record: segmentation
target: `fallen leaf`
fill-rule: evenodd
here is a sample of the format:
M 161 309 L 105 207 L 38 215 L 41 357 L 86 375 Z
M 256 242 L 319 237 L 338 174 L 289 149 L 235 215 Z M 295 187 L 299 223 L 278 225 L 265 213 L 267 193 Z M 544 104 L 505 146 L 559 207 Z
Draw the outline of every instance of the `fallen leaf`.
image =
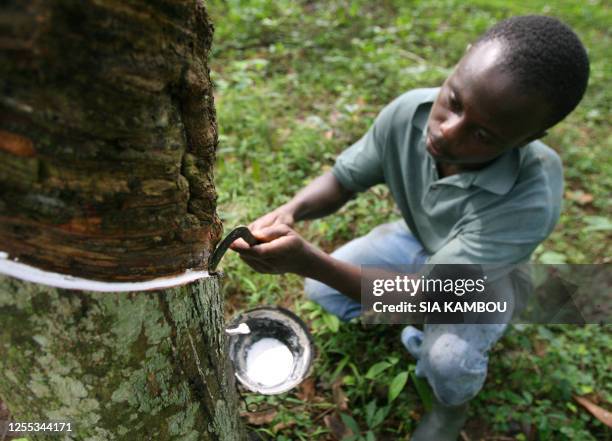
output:
M 315 394 L 315 379 L 311 377 L 306 379 L 300 384 L 298 388 L 299 390 L 296 394 L 300 400 L 310 402 L 314 400 Z
M 339 111 L 335 110 L 331 113 L 330 118 L 330 123 L 333 124 L 337 122 L 341 117 L 342 115 Z
M 341 440 L 348 436 L 352 436 L 353 432 L 345 425 L 337 413 L 335 413 L 330 415 L 326 415 L 323 420 L 326 426 L 330 431 L 336 440 Z
M 584 205 L 588 204 L 592 202 L 594 198 L 592 194 L 583 192 L 581 189 L 576 191 L 566 191 L 565 195 L 567 199 L 577 202 L 580 205 Z
M 612 428 L 612 413 L 595 404 L 591 401 L 584 397 L 574 395 L 574 399 L 580 404 L 584 407 L 597 419 L 607 426 Z
M 273 421 L 277 414 L 277 410 L 273 409 L 267 409 L 267 410 L 256 412 L 245 412 L 241 413 L 242 417 L 246 418 L 249 424 L 257 426 L 268 424 Z
M 32 157 L 36 155 L 36 152 L 30 139 L 20 135 L 2 130 L 0 130 L 0 150 L 3 150 L 8 153 L 16 156 L 25 157 Z
M 462 430 L 460 433 L 461 439 L 463 441 L 472 441 L 469 437 L 466 432 Z
M 342 388 L 343 377 L 339 377 L 333 382 L 332 387 L 332 392 L 333 400 L 337 407 L 338 411 L 344 411 L 348 410 L 348 399 Z
M 535 354 L 539 357 L 543 357 L 546 353 L 548 348 L 548 344 L 546 341 L 537 339 L 534 342 L 534 348 Z
M 582 231 L 612 231 L 612 220 L 606 217 L 602 216 L 586 216 L 581 219 L 588 224 Z
M 292 421 L 285 422 L 281 422 L 274 425 L 272 430 L 275 434 L 276 433 L 284 429 L 292 427 L 296 425 L 296 421 L 292 419 Z

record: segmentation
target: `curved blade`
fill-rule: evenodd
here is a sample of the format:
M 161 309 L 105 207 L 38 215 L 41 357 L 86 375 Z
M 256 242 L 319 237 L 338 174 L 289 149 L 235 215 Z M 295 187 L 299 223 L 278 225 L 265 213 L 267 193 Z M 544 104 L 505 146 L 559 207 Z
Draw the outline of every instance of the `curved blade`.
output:
M 252 246 L 259 243 L 246 226 L 240 225 L 235 228 L 227 234 L 227 235 L 218 245 L 209 258 L 208 263 L 208 270 L 210 273 L 214 272 L 223 255 L 224 255 L 231 244 L 232 243 L 239 238 L 243 238 L 248 244 Z

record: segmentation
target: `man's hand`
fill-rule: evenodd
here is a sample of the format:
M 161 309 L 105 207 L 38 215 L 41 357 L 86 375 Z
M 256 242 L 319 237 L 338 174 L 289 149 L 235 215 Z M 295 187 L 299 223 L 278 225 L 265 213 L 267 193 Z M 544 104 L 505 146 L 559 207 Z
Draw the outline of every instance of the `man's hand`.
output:
M 248 226 L 252 232 L 276 225 L 286 225 L 291 227 L 297 222 L 308 219 L 316 219 L 335 212 L 346 202 L 354 196 L 354 192 L 344 188 L 334 176 L 331 170 L 315 179 L 299 192 L 288 202 L 259 218 Z M 245 241 L 238 239 L 233 249 L 248 247 Z
M 287 224 L 273 224 L 264 228 L 251 230 L 253 235 L 262 243 L 252 246 L 241 240 L 235 241 L 229 248 L 239 253 L 242 259 L 255 270 L 262 273 L 279 274 L 290 272 L 305 276 L 317 255 L 318 250 L 304 239 Z
M 295 221 L 293 213 L 286 205 L 283 205 L 257 219 L 249 225 L 249 229 L 252 231 L 260 230 L 266 227 L 282 224 L 292 227 Z
M 245 241 L 237 240 L 229 247 L 239 253 L 243 260 L 256 271 L 263 273 L 279 274 L 289 272 L 317 280 L 347 295 L 357 302 L 361 302 L 361 267 L 356 265 L 333 258 L 304 239 L 288 225 L 278 224 L 252 231 L 252 235 L 262 243 L 250 247 Z
M 252 232 L 264 229 L 264 228 L 276 225 L 281 225 L 283 224 L 292 227 L 295 221 L 293 213 L 285 204 L 266 214 L 255 220 L 255 221 L 248 225 L 249 230 Z M 238 252 L 238 248 L 243 249 L 248 248 L 248 244 L 241 238 L 234 242 L 238 247 L 232 247 L 230 248 Z

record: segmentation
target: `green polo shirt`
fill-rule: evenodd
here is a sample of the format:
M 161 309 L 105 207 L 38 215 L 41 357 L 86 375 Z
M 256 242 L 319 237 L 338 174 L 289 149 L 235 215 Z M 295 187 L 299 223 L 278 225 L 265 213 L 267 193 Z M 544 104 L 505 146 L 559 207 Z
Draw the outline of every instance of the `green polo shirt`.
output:
M 552 231 L 560 215 L 563 191 L 563 177 L 561 160 L 555 151 L 539 141 L 534 141 L 522 148 L 508 151 L 482 170 L 466 172 L 440 178 L 433 158 L 426 149 L 426 127 L 430 109 L 440 89 L 415 89 L 401 95 L 383 109 L 367 133 L 338 157 L 332 171 L 334 175 L 343 186 L 355 192 L 361 192 L 376 184 L 386 183 L 409 228 L 430 255 L 427 263 L 513 264 L 526 261 L 534 250 Z

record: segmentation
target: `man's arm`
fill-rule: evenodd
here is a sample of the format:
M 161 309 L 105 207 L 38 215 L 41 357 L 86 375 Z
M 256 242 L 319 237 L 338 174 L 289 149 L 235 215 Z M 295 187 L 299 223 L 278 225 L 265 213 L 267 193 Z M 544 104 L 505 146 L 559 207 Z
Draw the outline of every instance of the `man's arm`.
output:
M 258 230 L 253 233 L 261 243 L 253 246 L 236 242 L 232 246 L 246 263 L 258 272 L 265 273 L 280 274 L 289 272 L 317 280 L 333 288 L 361 304 L 361 293 L 362 271 L 361 266 L 339 260 L 321 250 L 304 239 L 288 225 L 279 224 Z M 369 278 L 392 279 L 396 277 L 398 273 L 382 268 L 370 268 L 368 274 Z M 419 323 L 423 321 L 423 314 L 419 312 L 410 313 L 410 320 L 414 323 Z M 404 274 L 412 278 L 419 278 L 420 274 Z M 406 300 L 416 301 L 419 297 L 408 297 Z M 406 319 L 408 313 L 403 313 L 402 317 Z
M 253 231 L 253 235 L 262 243 L 253 246 L 237 241 L 233 243 L 231 247 L 240 254 L 242 259 L 254 269 L 263 273 L 274 273 L 279 274 L 289 272 L 314 279 L 334 288 L 358 302 L 361 302 L 361 270 L 360 266 L 347 263 L 334 258 L 302 238 L 299 234 L 285 224 L 278 224 Z
M 299 192 L 295 196 L 288 204 L 289 209 L 293 211 L 295 221 L 320 218 L 335 212 L 354 196 L 355 193 L 343 187 L 331 171 L 329 171 L 315 179 Z
M 297 193 L 290 201 L 258 219 L 248 226 L 252 231 L 259 230 L 266 227 L 279 224 L 284 224 L 292 226 L 296 222 L 308 219 L 316 219 L 330 214 L 335 212 L 354 196 L 353 192 L 345 188 L 340 184 L 331 171 L 329 171 L 318 177 Z

